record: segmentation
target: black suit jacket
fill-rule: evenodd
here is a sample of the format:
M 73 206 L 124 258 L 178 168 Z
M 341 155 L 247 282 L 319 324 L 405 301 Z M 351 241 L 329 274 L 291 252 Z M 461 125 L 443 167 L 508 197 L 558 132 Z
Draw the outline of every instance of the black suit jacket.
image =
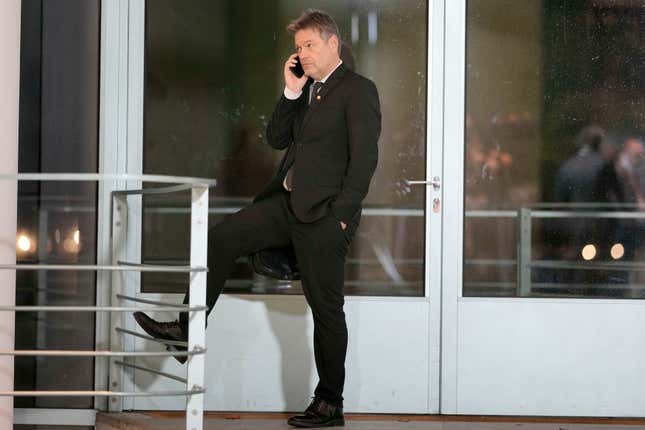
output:
M 303 89 L 302 95 L 296 100 L 289 100 L 283 94 L 278 102 L 267 127 L 266 134 L 268 142 L 275 149 L 287 149 L 276 175 L 254 201 L 259 201 L 280 190 L 287 171 L 293 164 L 291 204 L 296 217 L 302 222 L 313 222 L 325 216 L 330 210 L 337 219 L 348 224 L 353 217 L 360 215 L 360 210 L 378 161 L 378 150 L 377 143 L 381 128 L 381 115 L 377 89 L 372 81 L 347 69 L 341 64 L 330 76 L 312 102 L 308 105 L 309 86 L 313 83 L 311 78 Z

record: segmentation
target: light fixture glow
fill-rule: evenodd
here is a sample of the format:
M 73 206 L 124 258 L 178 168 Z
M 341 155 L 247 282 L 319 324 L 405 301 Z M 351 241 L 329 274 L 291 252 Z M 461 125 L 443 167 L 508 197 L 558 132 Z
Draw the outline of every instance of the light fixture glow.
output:
M 20 235 L 17 241 L 17 246 L 20 251 L 25 252 L 29 251 L 31 248 L 31 241 L 29 237 L 23 234 L 21 235 Z
M 79 245 L 80 243 L 80 231 L 77 229 L 76 229 L 73 234 L 73 239 L 76 245 Z
M 594 259 L 597 253 L 596 248 L 593 244 L 588 244 L 583 247 L 581 254 L 583 259 L 588 261 Z
M 617 260 L 621 259 L 624 255 L 625 251 L 624 247 L 621 243 L 617 243 L 612 246 L 612 247 L 610 251 L 611 257 L 616 260 Z

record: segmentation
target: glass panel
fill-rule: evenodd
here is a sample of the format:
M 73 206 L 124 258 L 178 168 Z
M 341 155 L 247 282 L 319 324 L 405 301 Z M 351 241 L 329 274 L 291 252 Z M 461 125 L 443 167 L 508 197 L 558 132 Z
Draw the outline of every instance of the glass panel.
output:
M 464 265 L 464 296 L 597 297 L 645 298 L 642 243 L 645 175 L 643 97 L 645 93 L 645 38 L 645 10 L 642 2 L 544 0 L 539 2 L 518 2 L 510 0 L 469 0 L 467 15 L 467 61 Z
M 100 2 L 84 0 L 29 0 L 22 3 L 19 171 L 48 173 L 69 172 L 96 173 L 98 160 L 98 113 Z M 17 262 L 28 264 L 96 264 L 96 223 L 97 187 L 95 183 L 43 182 L 20 182 L 18 192 Z M 85 312 L 73 313 L 50 312 L 34 313 L 16 312 L 16 349 L 94 349 L 95 323 L 94 314 Z M 57 271 L 17 271 L 16 305 L 93 305 L 95 301 L 95 274 L 91 272 Z M 94 362 L 92 358 L 70 357 L 17 357 L 15 361 L 15 390 L 93 390 Z M 15 407 L 44 407 L 92 408 L 93 398 L 42 397 L 37 399 L 17 397 Z
M 310 2 L 291 0 L 251 1 L 157 0 L 146 9 L 146 50 L 144 164 L 144 173 L 213 177 L 220 183 L 211 196 L 211 226 L 250 202 L 272 177 L 283 154 L 270 148 L 263 137 L 266 124 L 284 87 L 282 65 L 293 50 L 293 38 L 285 29 L 289 22 L 310 6 Z M 424 251 L 424 187 L 407 189 L 403 179 L 423 179 L 425 175 L 427 2 L 422 0 L 390 1 L 362 1 L 328 0 L 316 5 L 336 17 L 345 44 L 343 58 L 359 72 L 374 80 L 379 90 L 383 120 L 378 168 L 364 204 L 363 218 L 347 259 L 346 272 L 346 290 L 347 294 L 414 296 L 423 295 Z M 188 195 L 145 199 L 143 259 L 146 263 L 187 261 L 188 256 Z M 245 261 L 241 260 L 226 288 L 228 292 L 301 294 L 299 285 L 281 285 L 253 274 Z M 146 274 L 143 278 L 143 292 L 184 292 L 187 285 L 186 277 Z

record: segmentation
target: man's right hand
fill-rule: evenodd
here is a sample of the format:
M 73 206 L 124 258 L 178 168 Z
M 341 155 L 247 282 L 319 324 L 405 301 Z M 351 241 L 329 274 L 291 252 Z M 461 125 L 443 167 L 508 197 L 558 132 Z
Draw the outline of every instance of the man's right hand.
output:
M 297 78 L 295 74 L 289 69 L 295 66 L 297 61 L 296 62 L 297 53 L 293 53 L 284 64 L 284 72 L 285 84 L 288 89 L 296 93 L 300 93 L 301 92 L 309 77 L 305 74 L 300 78 Z

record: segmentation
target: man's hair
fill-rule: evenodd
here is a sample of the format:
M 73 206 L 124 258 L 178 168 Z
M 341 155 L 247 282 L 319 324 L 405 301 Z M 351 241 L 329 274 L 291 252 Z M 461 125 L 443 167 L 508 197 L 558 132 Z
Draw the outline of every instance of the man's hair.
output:
M 319 31 L 321 38 L 327 42 L 332 35 L 336 36 L 338 40 L 338 50 L 339 56 L 341 51 L 341 40 L 338 28 L 333 18 L 325 12 L 315 9 L 307 9 L 296 19 L 287 26 L 288 31 L 293 34 L 304 29 L 315 29 Z
M 587 146 L 594 150 L 598 150 L 601 144 L 605 138 L 606 134 L 605 130 L 600 127 L 594 125 L 590 125 L 585 127 L 580 131 L 576 137 L 576 147 L 580 149 Z

